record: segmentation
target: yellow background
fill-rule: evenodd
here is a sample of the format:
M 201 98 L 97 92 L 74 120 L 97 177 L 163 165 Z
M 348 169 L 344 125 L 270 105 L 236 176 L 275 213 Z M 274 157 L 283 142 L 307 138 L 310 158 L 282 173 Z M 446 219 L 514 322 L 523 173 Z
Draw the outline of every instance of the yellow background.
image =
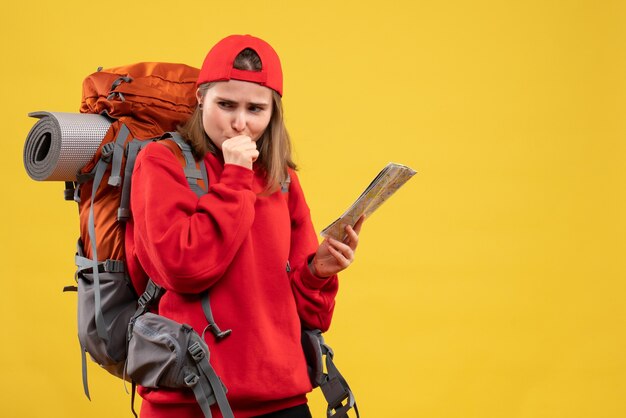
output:
M 91 403 L 82 396 L 79 349 L 75 329 L 75 295 L 61 293 L 62 286 L 72 284 L 74 243 L 79 229 L 75 204 L 62 200 L 62 184 L 30 181 L 22 166 L 22 146 L 33 121 L 25 115 L 32 110 L 78 111 L 82 78 L 96 69 L 141 61 L 171 61 L 199 66 L 211 44 L 229 33 L 252 33 L 269 41 L 279 52 L 284 64 L 286 117 L 316 227 L 321 230 L 344 210 L 385 163 L 396 160 L 420 172 L 365 224 L 356 264 L 342 276 L 333 326 L 326 338 L 336 351 L 336 360 L 356 394 L 363 417 L 569 417 L 626 417 L 626 228 L 625 157 L 626 3 L 619 1 L 370 1 L 201 1 L 99 2 L 34 0 L 5 3 L 0 14 L 2 153 L 2 244 L 0 300 L 0 415 L 4 417 L 128 417 L 128 399 L 121 382 L 90 363 Z M 318 391 L 311 398 L 315 418 L 325 416 Z

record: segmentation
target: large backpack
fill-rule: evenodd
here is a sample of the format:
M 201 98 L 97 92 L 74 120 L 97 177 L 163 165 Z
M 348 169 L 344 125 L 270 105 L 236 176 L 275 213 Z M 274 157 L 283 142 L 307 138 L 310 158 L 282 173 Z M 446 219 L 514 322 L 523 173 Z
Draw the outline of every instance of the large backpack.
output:
M 195 161 L 190 148 L 173 130 L 190 116 L 196 106 L 195 85 L 199 70 L 182 64 L 154 63 L 141 63 L 105 70 L 101 69 L 84 79 L 81 113 L 101 114 L 111 119 L 111 125 L 91 161 L 84 166 L 74 182 L 66 182 L 66 198 L 78 201 L 80 221 L 80 237 L 77 247 L 77 286 L 65 288 L 78 291 L 78 327 L 82 356 L 83 384 L 86 396 L 90 398 L 87 380 L 86 354 L 109 372 L 123 379 L 153 387 L 191 387 L 206 417 L 210 417 L 209 405 L 217 402 L 225 417 L 233 417 L 225 396 L 225 389 L 208 362 L 208 346 L 189 327 L 148 313 L 149 308 L 157 303 L 162 290 L 149 280 L 142 295 L 137 294 L 126 272 L 124 241 L 125 222 L 130 216 L 130 181 L 136 156 L 147 143 L 157 140 L 170 139 L 163 142 L 176 156 L 182 165 L 190 187 L 199 196 L 207 192 L 208 181 L 204 164 Z M 341 418 L 352 408 L 358 413 L 352 392 L 332 362 L 333 352 L 325 343 L 319 331 L 303 330 L 303 347 L 309 363 L 309 372 L 313 386 L 320 386 L 328 403 L 328 414 Z M 221 331 L 213 319 L 207 291 L 201 302 L 212 332 L 218 338 L 224 338 L 230 331 Z M 174 335 L 183 353 L 169 353 L 172 344 L 160 347 L 158 338 L 168 331 L 165 340 L 171 341 Z M 147 350 L 148 343 L 151 347 L 151 355 L 132 355 Z M 180 363 L 179 355 L 185 357 L 184 367 L 169 364 Z M 326 373 L 322 362 L 326 357 Z
M 135 309 L 133 302 L 138 299 L 125 273 L 124 222 L 129 217 L 130 175 L 126 175 L 125 170 L 131 171 L 133 162 L 143 140 L 159 137 L 189 117 L 195 104 L 195 79 L 199 70 L 181 64 L 141 63 L 107 70 L 99 69 L 83 81 L 83 95 L 80 112 L 101 114 L 110 118 L 112 123 L 91 161 L 85 165 L 78 176 L 73 198 L 78 204 L 80 223 L 80 236 L 77 252 L 77 279 L 91 271 L 93 286 L 82 286 L 79 279 L 79 337 L 84 358 L 85 350 L 103 367 L 116 376 L 122 377 L 126 353 L 126 334 L 117 332 L 121 327 L 125 328 Z M 83 377 L 87 370 L 83 360 Z M 96 269 L 91 268 L 94 263 L 100 266 Z M 82 302 L 93 299 L 93 304 Z M 132 142 L 133 154 L 129 153 Z M 97 338 L 92 337 L 95 329 Z M 102 300 L 103 292 L 107 297 Z
M 124 240 L 124 225 L 129 216 L 130 180 L 136 156 L 141 149 L 151 141 L 167 139 L 164 143 L 181 161 L 190 186 L 200 196 L 208 184 L 204 163 L 195 162 L 189 145 L 175 133 L 168 133 L 189 117 L 196 105 L 195 84 L 199 70 L 182 64 L 154 63 L 141 63 L 107 70 L 100 70 L 84 79 L 81 112 L 105 115 L 111 120 L 111 125 L 91 161 L 82 168 L 75 183 L 68 184 L 73 192 L 66 190 L 66 197 L 72 195 L 79 205 L 80 237 L 77 247 L 77 286 L 65 289 L 78 291 L 78 331 L 82 354 L 83 384 L 86 396 L 90 398 L 87 381 L 86 354 L 112 374 L 146 386 L 191 387 L 206 416 L 210 416 L 209 405 L 217 401 L 225 416 L 232 416 L 221 383 L 208 361 L 208 346 L 188 327 L 145 312 L 157 302 L 162 290 L 152 283 L 139 298 L 126 272 Z M 178 353 L 169 346 L 160 346 L 154 335 L 178 342 Z M 129 352 L 142 354 L 129 357 Z M 185 360 L 183 372 L 181 359 Z

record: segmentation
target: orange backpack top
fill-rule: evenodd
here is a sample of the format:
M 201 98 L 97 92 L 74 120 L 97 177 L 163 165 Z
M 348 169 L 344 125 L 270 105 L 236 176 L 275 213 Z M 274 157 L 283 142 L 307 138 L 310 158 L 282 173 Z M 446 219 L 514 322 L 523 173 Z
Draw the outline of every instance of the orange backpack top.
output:
M 187 120 L 196 107 L 195 84 L 199 73 L 198 69 L 182 64 L 160 63 L 139 63 L 131 65 L 99 70 L 86 78 L 83 83 L 83 94 L 80 112 L 102 114 L 114 120 L 93 158 L 81 171 L 81 178 L 89 181 L 98 161 L 104 157 L 113 159 L 111 167 L 103 174 L 101 185 L 97 189 L 94 199 L 99 209 L 94 211 L 95 231 L 97 238 L 97 261 L 109 259 L 124 260 L 123 229 L 118 221 L 118 207 L 121 199 L 122 179 L 124 177 L 125 159 L 124 151 L 132 139 L 144 140 L 161 136 L 163 133 L 175 130 L 177 126 Z M 80 188 L 80 200 L 79 205 L 81 236 L 83 241 L 86 258 L 93 258 L 93 251 L 88 232 L 88 219 L 90 211 L 92 189 L 89 184 L 82 184 Z M 122 125 L 126 126 L 127 131 L 122 129 Z M 126 136 L 120 138 L 120 133 Z
M 151 138 L 174 129 L 190 115 L 196 107 L 195 84 L 200 70 L 183 64 L 155 63 L 150 62 L 99 70 L 86 78 L 83 83 L 83 95 L 80 109 L 80 113 L 104 113 L 115 119 L 129 116 L 133 118 L 132 123 L 139 131 L 130 130 L 139 139 Z

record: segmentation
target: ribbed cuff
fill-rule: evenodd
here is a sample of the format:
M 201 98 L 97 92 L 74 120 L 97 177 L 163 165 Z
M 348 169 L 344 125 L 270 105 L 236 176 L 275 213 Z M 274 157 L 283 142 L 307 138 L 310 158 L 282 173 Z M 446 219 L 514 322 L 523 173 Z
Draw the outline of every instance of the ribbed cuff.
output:
M 301 275 L 301 280 L 308 288 L 313 289 L 320 289 L 328 283 L 332 279 L 337 275 L 332 275 L 328 277 L 320 277 L 313 274 L 308 264 L 313 260 L 314 254 L 306 258 L 307 262 L 305 266 Z

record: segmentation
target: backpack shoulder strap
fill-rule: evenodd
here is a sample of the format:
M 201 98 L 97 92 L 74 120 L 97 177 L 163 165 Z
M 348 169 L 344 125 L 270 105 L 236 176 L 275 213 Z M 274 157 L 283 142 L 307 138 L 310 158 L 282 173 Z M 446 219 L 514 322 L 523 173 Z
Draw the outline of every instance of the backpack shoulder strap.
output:
M 181 148 L 176 141 L 169 136 L 165 136 L 159 139 L 160 144 L 168 148 L 174 155 L 177 159 L 183 168 L 187 166 L 187 162 Z
M 190 147 L 182 138 L 178 133 L 170 132 L 157 139 L 161 144 L 166 146 L 177 158 L 183 167 L 190 187 L 198 197 L 202 196 L 208 189 L 208 176 L 204 162 L 196 162 Z M 138 153 L 144 147 L 153 140 L 140 140 L 134 139 L 128 143 L 126 154 L 126 163 L 120 203 L 120 207 L 118 211 L 118 220 L 122 222 L 127 221 L 130 216 L 130 211 L 129 207 L 130 199 L 130 185 L 132 173 Z
M 208 187 L 208 178 L 206 166 L 204 161 L 196 161 L 193 155 L 191 147 L 177 132 L 168 132 L 159 139 L 159 143 L 167 147 L 177 158 L 183 167 L 186 178 L 192 191 L 199 197 L 207 193 Z
M 211 331 L 217 340 L 223 339 L 231 334 L 232 330 L 229 329 L 222 331 L 215 321 L 212 311 L 210 301 L 209 292 L 208 290 L 203 293 L 201 301 L 202 307 L 206 318 L 209 324 L 205 328 L 202 334 L 203 340 L 207 329 Z
M 130 197 L 131 177 L 139 151 L 148 144 L 151 140 L 142 140 L 134 139 L 128 143 L 126 153 L 126 162 L 119 209 L 117 217 L 120 222 L 126 222 L 130 216 Z
M 291 177 L 288 171 L 286 178 L 285 179 L 285 180 L 280 183 L 281 187 L 281 192 L 284 193 L 288 193 L 291 181 Z
M 190 145 L 176 132 L 169 132 L 162 136 L 159 142 L 171 150 L 184 168 L 184 171 L 191 190 L 199 197 L 207 193 L 208 189 L 208 177 L 205 161 L 196 161 L 193 155 Z M 228 329 L 223 332 L 216 323 L 212 312 L 208 290 L 202 295 L 202 307 L 209 325 L 204 330 L 202 334 L 203 339 L 206 332 L 209 328 L 217 340 L 222 339 L 230 335 L 232 330 Z

